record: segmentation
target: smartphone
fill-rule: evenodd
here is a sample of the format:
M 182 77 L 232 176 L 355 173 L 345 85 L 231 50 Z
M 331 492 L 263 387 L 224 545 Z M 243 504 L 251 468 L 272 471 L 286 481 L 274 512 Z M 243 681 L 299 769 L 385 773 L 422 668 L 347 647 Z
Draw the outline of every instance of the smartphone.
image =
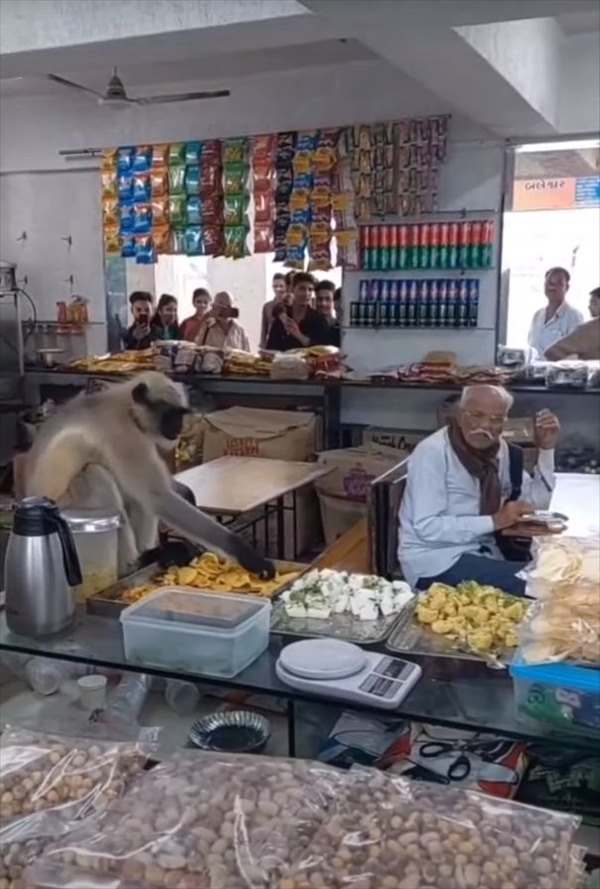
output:
M 236 319 L 239 318 L 239 309 L 235 307 L 233 307 L 229 310 L 228 317 L 232 319 Z

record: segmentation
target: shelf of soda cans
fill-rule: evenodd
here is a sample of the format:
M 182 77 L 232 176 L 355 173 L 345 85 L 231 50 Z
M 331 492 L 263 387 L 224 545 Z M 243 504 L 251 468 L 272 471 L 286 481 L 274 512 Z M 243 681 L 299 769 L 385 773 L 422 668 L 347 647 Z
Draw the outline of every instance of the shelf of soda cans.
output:
M 394 271 L 488 269 L 492 267 L 494 247 L 494 221 L 489 219 L 483 220 L 463 220 L 457 221 L 428 222 L 363 225 L 360 229 L 360 270 L 385 272 Z
M 350 303 L 349 327 L 354 328 L 403 328 L 474 329 L 478 327 L 479 296 L 479 278 L 464 278 L 457 279 L 434 279 L 410 280 L 362 279 L 359 285 L 359 299 Z

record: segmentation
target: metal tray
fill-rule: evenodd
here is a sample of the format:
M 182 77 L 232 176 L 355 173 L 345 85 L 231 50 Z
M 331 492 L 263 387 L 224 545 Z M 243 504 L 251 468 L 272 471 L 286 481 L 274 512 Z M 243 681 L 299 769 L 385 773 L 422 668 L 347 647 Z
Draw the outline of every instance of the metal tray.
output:
M 150 583 L 163 572 L 158 563 L 152 563 L 144 568 L 124 578 L 100 593 L 90 597 L 86 601 L 86 609 L 88 613 L 111 618 L 119 618 L 120 614 L 130 603 L 120 601 L 123 593 L 132 587 Z M 305 572 L 310 567 L 303 563 L 296 563 L 285 561 L 273 561 L 278 570 L 297 571 L 301 573 Z M 271 597 L 273 601 L 288 584 L 283 584 L 280 588 L 274 591 Z M 232 591 L 244 595 L 243 591 Z
M 478 654 L 461 647 L 458 643 L 433 632 L 417 622 L 414 615 L 416 608 L 417 600 L 411 602 L 399 617 L 398 621 L 385 645 L 386 649 L 397 654 L 420 656 L 448 658 L 455 660 L 475 661 L 493 667 L 502 669 L 512 661 L 516 649 L 505 649 L 494 654 Z
M 396 622 L 402 617 L 403 612 L 385 617 L 381 617 L 373 621 L 362 621 L 352 615 L 344 614 L 335 614 L 326 619 L 289 617 L 285 611 L 285 604 L 281 601 L 275 601 L 271 616 L 271 632 L 289 636 L 318 638 L 323 637 L 335 638 L 364 645 L 381 643 L 385 641 Z

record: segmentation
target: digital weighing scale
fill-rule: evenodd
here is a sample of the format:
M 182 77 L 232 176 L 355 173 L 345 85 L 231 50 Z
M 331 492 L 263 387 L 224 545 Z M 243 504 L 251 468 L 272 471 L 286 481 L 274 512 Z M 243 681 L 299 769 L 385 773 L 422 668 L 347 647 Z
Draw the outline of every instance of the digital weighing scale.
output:
M 419 679 L 422 672 L 419 666 L 399 658 L 363 650 L 356 645 L 340 640 L 324 638 L 320 639 L 308 639 L 290 644 L 283 649 L 276 663 L 276 674 L 283 683 L 313 695 L 365 704 L 371 708 L 396 709 Z

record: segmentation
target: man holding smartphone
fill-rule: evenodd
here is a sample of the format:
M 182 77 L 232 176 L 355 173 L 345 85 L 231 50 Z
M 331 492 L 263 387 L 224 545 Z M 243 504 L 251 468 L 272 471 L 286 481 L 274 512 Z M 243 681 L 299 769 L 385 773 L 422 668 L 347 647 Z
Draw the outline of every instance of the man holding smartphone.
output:
M 250 353 L 250 344 L 245 331 L 234 319 L 239 318 L 239 310 L 233 306 L 233 297 L 228 291 L 221 291 L 215 295 L 212 307 L 205 317 L 195 341 L 198 346 L 210 346 L 214 348 L 245 351 Z
M 153 309 L 153 299 L 150 292 L 136 291 L 131 293 L 129 301 L 133 318 L 133 322 L 122 335 L 123 346 L 127 350 L 143 350 L 149 348 L 155 337 L 151 329 L 150 321 Z

